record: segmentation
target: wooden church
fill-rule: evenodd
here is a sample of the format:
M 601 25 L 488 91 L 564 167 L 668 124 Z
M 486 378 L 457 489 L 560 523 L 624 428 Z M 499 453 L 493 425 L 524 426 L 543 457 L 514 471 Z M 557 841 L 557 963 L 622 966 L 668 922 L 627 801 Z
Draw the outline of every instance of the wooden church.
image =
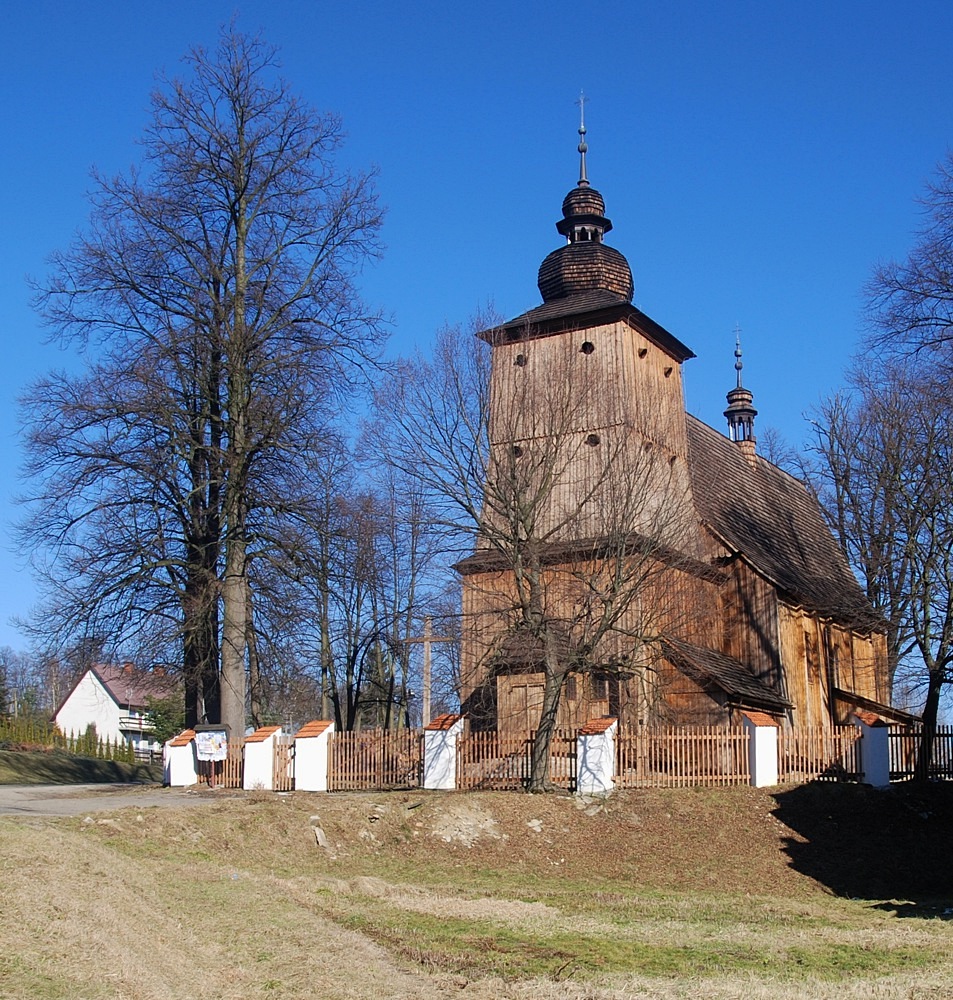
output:
M 727 436 L 686 413 L 680 366 L 695 355 L 687 346 L 632 304 L 633 279 L 626 257 L 603 241 L 611 226 L 602 196 L 587 181 L 585 123 L 580 126 L 580 178 L 563 202 L 557 229 L 566 243 L 545 258 L 538 271 L 542 305 L 478 335 L 492 346 L 488 427 L 490 453 L 480 540 L 473 554 L 457 565 L 463 587 L 462 701 L 474 727 L 514 732 L 537 728 L 543 709 L 554 711 L 556 725 L 573 726 L 610 714 L 623 725 L 728 723 L 745 709 L 769 714 L 785 725 L 831 727 L 861 708 L 891 718 L 884 624 L 864 596 L 810 494 L 800 482 L 757 454 L 751 393 L 742 385 L 740 348 L 736 348 L 736 384 L 728 394 Z

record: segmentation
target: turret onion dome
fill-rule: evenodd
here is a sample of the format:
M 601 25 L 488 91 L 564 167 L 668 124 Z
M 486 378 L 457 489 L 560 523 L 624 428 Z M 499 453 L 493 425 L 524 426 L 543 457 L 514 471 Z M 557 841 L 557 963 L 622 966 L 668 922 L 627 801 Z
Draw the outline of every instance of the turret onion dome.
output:
M 556 223 L 557 231 L 567 239 L 566 245 L 548 255 L 541 264 L 538 275 L 538 287 L 545 303 L 593 291 L 607 292 L 626 302 L 631 302 L 634 289 L 631 270 L 625 257 L 617 250 L 604 244 L 603 235 L 612 229 L 612 223 L 605 215 L 605 204 L 602 195 L 590 186 L 587 176 L 585 156 L 588 148 L 585 139 L 586 130 L 583 119 L 579 127 L 580 177 L 578 183 L 565 197 L 562 207 L 563 218 Z
M 723 412 L 728 421 L 730 439 L 738 443 L 755 441 L 754 424 L 758 411 L 753 407 L 753 393 L 742 385 L 742 353 L 740 345 L 740 328 L 736 328 L 735 360 L 736 386 L 727 393 L 728 408 Z

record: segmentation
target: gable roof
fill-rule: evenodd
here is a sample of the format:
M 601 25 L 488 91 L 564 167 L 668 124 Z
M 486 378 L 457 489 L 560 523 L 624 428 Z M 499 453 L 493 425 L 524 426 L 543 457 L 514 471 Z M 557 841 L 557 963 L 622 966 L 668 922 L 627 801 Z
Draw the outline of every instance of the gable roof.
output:
M 782 595 L 795 603 L 854 627 L 874 630 L 884 625 L 864 594 L 823 519 L 817 502 L 803 484 L 758 455 L 750 463 L 736 443 L 687 413 L 686 418 L 694 499 L 703 522 L 721 541 L 778 588 Z
M 766 683 L 758 678 L 739 661 L 730 656 L 671 637 L 667 637 L 659 642 L 663 655 L 682 672 L 705 687 L 714 685 L 726 693 L 732 701 L 738 704 L 781 712 L 791 707 L 791 703 Z
M 128 706 L 134 708 L 145 708 L 149 698 L 161 699 L 168 697 L 175 691 L 176 680 L 167 674 L 158 674 L 152 671 L 137 669 L 131 664 L 95 664 L 90 670 L 99 680 L 110 695 L 120 706 Z

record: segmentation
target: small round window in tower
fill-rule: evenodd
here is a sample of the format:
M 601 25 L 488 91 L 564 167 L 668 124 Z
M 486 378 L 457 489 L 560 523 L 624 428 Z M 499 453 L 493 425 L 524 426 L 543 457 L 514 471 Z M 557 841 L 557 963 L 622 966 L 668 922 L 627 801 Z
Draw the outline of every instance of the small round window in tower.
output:
M 583 354 L 588 356 L 594 352 L 595 348 L 593 343 L 589 341 L 585 341 L 582 345 L 580 349 Z
M 585 443 L 590 446 L 596 446 L 601 443 L 601 439 L 599 435 L 595 433 L 591 433 L 585 438 Z
M 521 353 L 516 356 L 514 364 L 518 367 L 525 367 L 528 359 L 526 354 Z

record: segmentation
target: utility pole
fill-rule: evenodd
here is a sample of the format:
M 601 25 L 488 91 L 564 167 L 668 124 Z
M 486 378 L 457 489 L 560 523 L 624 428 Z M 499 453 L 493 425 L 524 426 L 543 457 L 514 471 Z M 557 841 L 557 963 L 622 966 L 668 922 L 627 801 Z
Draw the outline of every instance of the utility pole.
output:
M 451 642 L 455 641 L 453 637 L 433 636 L 432 631 L 432 619 L 428 614 L 424 619 L 423 632 L 421 636 L 407 638 L 402 641 L 409 643 L 423 643 L 423 681 L 422 704 L 422 725 L 426 726 L 430 722 L 431 708 L 431 644 L 435 642 Z

